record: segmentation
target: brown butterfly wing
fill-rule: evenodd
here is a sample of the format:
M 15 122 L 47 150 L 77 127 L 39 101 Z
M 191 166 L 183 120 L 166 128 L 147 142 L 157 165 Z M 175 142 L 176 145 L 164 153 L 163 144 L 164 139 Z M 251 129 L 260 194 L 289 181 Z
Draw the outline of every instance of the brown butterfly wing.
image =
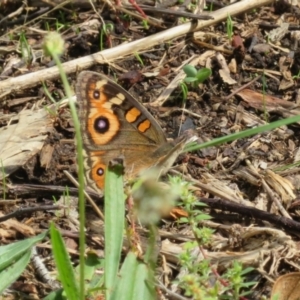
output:
M 173 153 L 172 146 L 168 143 L 160 126 L 150 113 L 136 100 L 126 91 L 114 82 L 105 76 L 94 72 L 84 71 L 79 74 L 76 86 L 76 93 L 79 106 L 79 116 L 81 123 L 81 131 L 85 153 L 85 163 L 87 171 L 86 177 L 88 184 L 98 188 L 103 189 L 104 183 L 104 173 L 108 162 L 116 158 L 123 157 L 125 165 L 127 177 L 133 177 L 143 170 L 164 162 L 168 160 L 169 153 Z

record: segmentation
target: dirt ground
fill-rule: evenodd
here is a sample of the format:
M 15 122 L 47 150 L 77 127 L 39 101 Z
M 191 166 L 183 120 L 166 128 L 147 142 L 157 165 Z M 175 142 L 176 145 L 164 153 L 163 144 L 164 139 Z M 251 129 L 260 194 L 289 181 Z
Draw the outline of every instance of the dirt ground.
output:
M 0 158 L 7 176 L 1 189 L 2 196 L 9 204 L 0 203 L 0 217 L 18 211 L 13 217 L 18 225 L 11 226 L 6 220 L 0 223 L 1 246 L 23 239 L 48 228 L 50 221 L 55 221 L 61 229 L 74 261 L 78 259 L 78 228 L 69 219 L 43 207 L 53 205 L 53 199 L 61 199 L 67 185 L 76 205 L 77 189 L 66 175 L 65 170 L 77 179 L 76 157 L 73 123 L 67 103 L 61 103 L 48 122 L 46 116 L 27 115 L 23 112 L 47 106 L 64 99 L 65 93 L 53 60 L 43 54 L 43 39 L 48 31 L 58 31 L 66 42 L 61 58 L 70 83 L 74 89 L 78 73 L 86 69 L 101 73 L 117 81 L 148 109 L 162 127 L 168 138 L 175 138 L 186 130 L 192 131 L 197 137 L 197 144 L 299 114 L 300 92 L 299 29 L 299 5 L 281 0 L 271 3 L 267 1 L 243 1 L 231 4 L 223 1 L 209 1 L 202 3 L 167 1 L 160 3 L 145 1 L 137 2 L 142 7 L 147 19 L 132 4 L 95 1 L 93 8 L 88 0 L 75 1 L 71 4 L 63 4 L 58 0 L 52 2 L 28 0 L 27 4 L 18 0 L 7 0 L 0 2 Z M 212 217 L 205 225 L 215 230 L 213 241 L 205 251 L 222 272 L 234 258 L 256 269 L 247 280 L 257 282 L 252 293 L 243 299 L 259 299 L 269 297 L 273 284 L 279 276 L 299 270 L 299 240 L 298 191 L 300 184 L 298 160 L 299 152 L 299 124 L 295 123 L 228 143 L 183 154 L 178 157 L 172 173 L 179 172 L 195 184 L 197 197 L 209 206 L 206 210 Z M 184 241 L 194 239 L 190 227 L 176 224 L 176 214 L 160 222 L 161 235 L 160 253 L 173 271 L 167 276 L 170 283 L 180 272 L 176 258 Z M 40 299 L 54 289 L 49 283 L 45 283 L 31 264 L 24 273 L 12 286 L 5 299 Z M 186 64 L 194 65 L 196 69 L 211 68 L 212 74 L 208 79 L 194 87 L 188 86 L 187 98 L 183 102 L 183 93 L 180 85 L 185 75 L 182 69 Z M 101 252 L 103 244 L 94 238 L 99 232 L 96 214 L 88 207 L 89 246 Z M 47 257 L 51 254 L 50 245 L 40 245 L 37 249 L 40 256 L 47 259 L 46 265 L 50 272 L 54 270 L 53 261 Z M 228 15 L 233 20 L 233 37 L 228 37 Z M 165 290 L 161 290 L 161 299 L 180 299 L 172 296 Z M 101 208 L 103 198 L 91 191 L 91 195 Z M 7 127 L 12 124 L 22 124 L 7 135 Z M 175 288 L 174 293 L 183 297 L 182 290 Z M 175 287 L 164 282 L 168 290 Z M 23 230 L 28 225 L 33 231 Z

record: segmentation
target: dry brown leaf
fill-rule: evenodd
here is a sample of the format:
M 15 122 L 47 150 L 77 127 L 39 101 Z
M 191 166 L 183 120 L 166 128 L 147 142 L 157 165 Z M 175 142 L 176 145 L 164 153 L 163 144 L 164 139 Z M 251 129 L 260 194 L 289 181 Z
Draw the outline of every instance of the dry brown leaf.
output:
M 277 193 L 284 204 L 288 206 L 291 202 L 293 200 L 297 197 L 296 196 L 293 191 L 294 190 L 294 186 L 292 184 L 288 179 L 284 178 L 278 174 L 275 173 L 270 170 L 267 170 L 265 178 L 269 185 L 273 187 L 273 188 Z
M 181 217 L 188 217 L 188 213 L 184 210 L 178 207 L 175 207 L 171 210 L 170 215 L 175 219 L 179 219 Z
M 284 300 L 299 300 L 300 298 L 300 272 L 295 272 L 293 273 L 286 274 L 284 275 L 279 277 L 274 284 L 271 294 L 271 299 Z
M 5 221 L 4 220 L 1 224 L 1 227 L 6 230 L 14 230 L 20 233 L 24 236 L 27 237 L 32 236 L 37 233 L 35 231 L 32 227 L 31 227 L 14 219 L 9 219 Z M 4 216 L 4 214 L 0 212 L 0 217 Z
M 236 84 L 237 82 L 232 78 L 231 78 L 230 74 L 230 70 L 223 55 L 219 52 L 217 52 L 216 55 L 217 60 L 221 68 L 219 71 L 220 76 L 224 82 L 230 85 Z
M 272 51 L 272 47 L 268 44 L 264 43 L 260 43 L 253 46 L 253 51 L 257 53 L 267 53 L 271 51 Z
M 233 58 L 230 62 L 229 61 L 228 68 L 229 68 L 231 73 L 236 74 L 237 72 L 237 64 L 236 59 Z
M 16 232 L 13 230 L 9 230 L 0 228 L 0 234 L 1 240 L 8 239 L 16 238 Z
M 206 51 L 200 55 L 198 63 L 201 66 L 208 66 L 206 65 L 207 59 L 211 58 L 215 56 L 215 52 L 217 51 L 212 50 L 208 50 Z
M 289 27 L 289 23 L 282 23 L 280 26 L 280 27 L 274 29 L 269 32 L 268 36 L 271 41 L 276 42 L 281 40 L 288 31 Z
M 52 160 L 52 156 L 54 151 L 54 146 L 50 144 L 48 144 L 43 147 L 40 153 L 40 166 L 45 169 L 47 170 L 48 169 L 50 165 Z
M 9 175 L 21 166 L 25 164 L 30 158 L 40 151 L 44 144 L 44 142 L 48 135 L 48 133 L 52 131 L 52 121 L 48 112 L 46 109 L 40 109 L 35 111 L 31 110 L 23 110 L 14 118 L 10 124 L 0 129 L 0 156 L 1 162 L 4 172 L 0 172 L 0 180 L 5 176 Z
M 289 109 L 294 107 L 295 105 L 294 103 L 269 95 L 259 93 L 249 89 L 245 89 L 243 90 L 238 92 L 237 95 L 238 95 L 246 102 L 252 107 L 258 109 L 262 111 L 266 111 L 265 110 L 269 111 L 280 108 L 281 107 Z
M 294 82 L 293 79 L 286 80 L 288 79 L 283 78 L 280 83 L 278 90 L 286 90 L 294 86 Z
M 225 71 L 226 70 L 220 69 L 219 72 L 220 77 L 221 77 L 224 82 L 230 85 L 233 85 L 237 83 L 234 79 L 231 78 L 230 73 Z

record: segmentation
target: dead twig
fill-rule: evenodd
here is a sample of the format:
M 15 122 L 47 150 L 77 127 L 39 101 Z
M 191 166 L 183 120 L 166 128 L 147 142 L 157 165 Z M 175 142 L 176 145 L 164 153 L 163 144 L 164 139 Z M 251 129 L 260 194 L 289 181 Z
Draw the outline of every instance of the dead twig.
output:
M 219 209 L 223 211 L 228 211 L 237 213 L 242 216 L 247 216 L 254 219 L 262 221 L 267 221 L 278 226 L 280 226 L 287 230 L 300 231 L 300 223 L 288 218 L 281 216 L 275 215 L 271 213 L 252 207 L 247 206 L 231 201 L 223 199 L 211 198 L 199 198 L 199 202 L 200 201 L 208 205 L 212 208 Z
M 58 210 L 62 208 L 61 206 L 55 205 L 44 205 L 40 206 L 32 207 L 21 208 L 12 212 L 13 213 L 6 214 L 5 216 L 1 217 L 0 218 L 0 223 L 12 218 L 22 216 L 20 215 L 26 214 L 30 214 L 39 211 Z

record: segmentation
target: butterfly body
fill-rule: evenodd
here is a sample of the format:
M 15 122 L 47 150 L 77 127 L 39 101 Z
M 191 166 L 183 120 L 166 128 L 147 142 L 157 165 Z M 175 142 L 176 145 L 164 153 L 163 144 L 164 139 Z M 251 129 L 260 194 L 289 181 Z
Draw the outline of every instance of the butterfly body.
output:
M 86 175 L 87 184 L 96 189 L 103 190 L 105 170 L 110 161 L 120 157 L 124 158 L 125 178 L 133 178 L 138 175 L 143 171 L 152 167 L 156 166 L 164 170 L 169 169 L 184 146 L 184 141 L 180 142 L 175 145 L 167 141 L 163 132 L 158 123 L 145 107 L 136 100 L 125 90 L 117 84 L 102 74 L 88 71 L 84 71 L 79 74 L 77 81 L 76 88 L 77 99 L 79 106 L 79 116 L 81 124 L 81 133 L 83 141 Z

